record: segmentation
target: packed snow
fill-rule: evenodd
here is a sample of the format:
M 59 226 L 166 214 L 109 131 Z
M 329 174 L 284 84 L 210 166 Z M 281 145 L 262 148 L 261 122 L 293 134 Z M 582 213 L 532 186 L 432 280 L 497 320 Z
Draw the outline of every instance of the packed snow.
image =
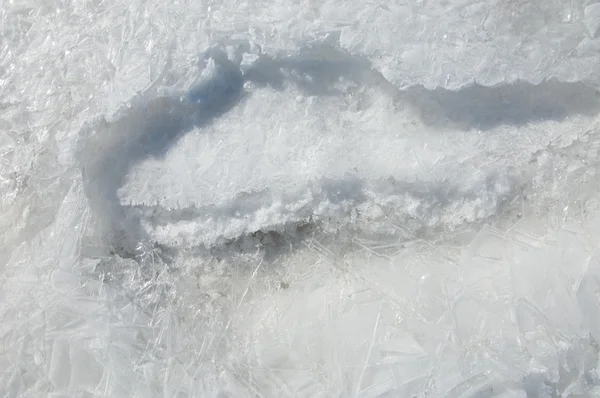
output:
M 95 0 L 44 2 L 1 0 L 0 15 L 0 397 L 600 397 L 600 5 L 597 1 L 432 0 L 380 1 L 143 1 Z

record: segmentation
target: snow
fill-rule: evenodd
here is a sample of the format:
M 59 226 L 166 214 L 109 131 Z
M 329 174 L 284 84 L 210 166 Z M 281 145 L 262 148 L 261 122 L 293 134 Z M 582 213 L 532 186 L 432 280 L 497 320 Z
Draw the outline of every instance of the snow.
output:
M 322 1 L 121 2 L 117 0 L 43 3 L 6 0 L 0 10 L 0 395 L 12 397 L 331 397 L 513 397 L 596 396 L 600 390 L 599 358 L 600 220 L 599 174 L 600 126 L 598 5 L 597 1 L 537 2 L 452 0 L 376 2 Z

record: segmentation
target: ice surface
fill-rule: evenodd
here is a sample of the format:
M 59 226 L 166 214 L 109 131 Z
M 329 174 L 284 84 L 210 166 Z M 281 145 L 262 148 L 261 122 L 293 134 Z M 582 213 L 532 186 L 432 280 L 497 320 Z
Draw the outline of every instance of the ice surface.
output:
M 599 165 L 600 127 L 598 3 L 594 1 L 529 2 L 485 0 L 358 2 L 333 0 L 285 1 L 155 2 L 88 1 L 37 4 L 15 0 L 0 7 L 0 397 L 309 397 L 508 397 L 597 396 L 600 387 L 598 342 L 600 338 L 598 244 L 600 233 Z
M 595 3 L 591 2 L 585 6 L 584 15 L 584 22 L 589 33 L 590 37 L 595 38 L 598 36 L 600 27 L 600 3 Z

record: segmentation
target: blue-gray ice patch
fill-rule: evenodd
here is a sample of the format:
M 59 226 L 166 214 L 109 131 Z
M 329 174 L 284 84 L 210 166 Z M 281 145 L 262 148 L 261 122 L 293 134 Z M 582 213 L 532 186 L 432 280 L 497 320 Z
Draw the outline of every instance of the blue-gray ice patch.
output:
M 201 75 L 200 82 L 190 89 L 187 94 L 187 99 L 191 102 L 206 105 L 222 102 L 225 99 L 240 92 L 243 88 L 244 79 L 239 66 L 227 59 L 226 55 L 220 52 L 213 55 L 207 60 L 207 65 Z

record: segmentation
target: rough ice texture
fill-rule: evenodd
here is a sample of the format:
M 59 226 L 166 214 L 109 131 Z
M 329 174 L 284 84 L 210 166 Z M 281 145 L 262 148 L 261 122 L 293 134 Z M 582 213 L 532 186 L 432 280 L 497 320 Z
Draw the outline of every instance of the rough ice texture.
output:
M 510 397 L 594 396 L 599 394 L 600 282 L 599 99 L 600 44 L 597 2 L 440 1 L 376 2 L 320 1 L 220 2 L 87 1 L 40 4 L 15 0 L 0 5 L 0 396 L 221 397 L 337 396 Z
M 339 37 L 341 45 L 349 51 L 368 57 L 387 79 L 399 86 L 423 85 L 428 88 L 442 87 L 456 89 L 475 82 L 488 86 L 521 80 L 539 83 L 543 78 L 555 77 L 564 81 L 575 81 L 593 78 L 597 82 L 598 47 L 595 2 L 576 1 L 562 2 L 521 2 L 512 0 L 468 1 L 429 1 L 359 2 L 310 0 L 292 5 L 285 1 L 263 2 L 247 2 L 227 1 L 212 5 L 207 21 L 214 36 L 221 37 L 235 33 L 241 36 L 249 36 L 270 51 L 286 51 L 291 40 L 296 43 L 328 36 Z

